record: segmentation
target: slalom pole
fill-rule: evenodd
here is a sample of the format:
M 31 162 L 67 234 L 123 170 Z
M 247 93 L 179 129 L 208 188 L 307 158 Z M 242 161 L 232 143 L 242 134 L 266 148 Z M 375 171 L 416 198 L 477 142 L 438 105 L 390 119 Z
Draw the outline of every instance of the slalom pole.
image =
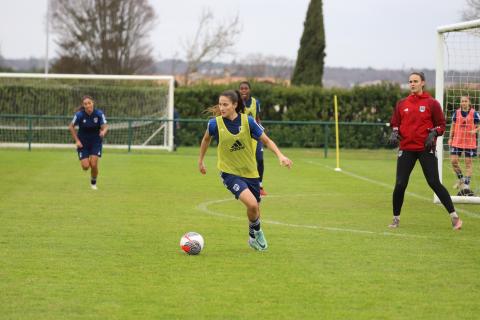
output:
M 334 95 L 334 107 L 335 121 L 335 125 L 336 145 L 336 167 L 334 170 L 339 172 L 343 170 L 340 167 L 340 162 L 339 143 L 339 135 L 338 116 L 338 108 L 337 97 L 338 96 Z

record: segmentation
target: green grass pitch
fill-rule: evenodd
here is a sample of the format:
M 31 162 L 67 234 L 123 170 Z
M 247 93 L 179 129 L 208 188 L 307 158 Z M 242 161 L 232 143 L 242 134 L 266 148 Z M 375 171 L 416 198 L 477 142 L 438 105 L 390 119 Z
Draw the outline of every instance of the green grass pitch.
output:
M 180 148 L 178 153 L 106 151 L 100 163 L 99 191 L 90 190 L 88 174 L 82 172 L 74 150 L 0 150 L 0 319 L 448 319 L 478 319 L 480 312 L 480 207 L 473 205 L 457 205 L 465 227 L 460 233 L 452 231 L 449 218 L 443 207 L 432 203 L 432 194 L 423 177 L 418 163 L 412 175 L 405 200 L 400 229 L 390 230 L 386 227 L 391 219 L 391 195 L 395 171 L 395 151 L 342 151 L 341 172 L 335 172 L 334 154 L 324 160 L 323 150 L 291 149 L 282 150 L 295 162 L 291 171 L 280 167 L 272 154 L 266 151 L 265 187 L 269 194 L 261 203 L 263 227 L 270 246 L 268 252 L 254 252 L 247 244 L 248 226 L 244 207 L 222 186 L 216 167 L 215 149 L 211 148 L 206 158 L 208 174 L 202 177 L 197 168 L 198 148 Z M 188 256 L 179 249 L 180 236 L 187 231 L 200 232 L 206 241 L 204 251 L 198 256 Z

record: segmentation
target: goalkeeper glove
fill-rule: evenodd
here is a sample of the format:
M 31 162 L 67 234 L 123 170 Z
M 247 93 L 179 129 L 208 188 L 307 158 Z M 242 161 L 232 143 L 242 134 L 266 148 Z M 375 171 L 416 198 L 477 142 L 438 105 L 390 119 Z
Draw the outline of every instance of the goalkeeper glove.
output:
M 397 146 L 399 142 L 402 138 L 399 133 L 399 131 L 394 129 L 391 134 L 388 140 L 388 143 L 393 146 Z
M 426 139 L 424 144 L 425 148 L 425 150 L 430 151 L 433 147 L 434 146 L 436 141 L 436 137 L 438 136 L 437 130 L 433 128 L 428 130 L 430 131 Z

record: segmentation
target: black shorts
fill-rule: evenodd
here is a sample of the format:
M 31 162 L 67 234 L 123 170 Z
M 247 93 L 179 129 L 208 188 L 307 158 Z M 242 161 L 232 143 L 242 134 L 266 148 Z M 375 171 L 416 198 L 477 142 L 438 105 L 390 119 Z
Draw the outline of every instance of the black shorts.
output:
M 465 157 L 476 157 L 477 155 L 477 150 L 475 149 L 469 149 L 453 147 L 453 145 L 450 150 L 450 154 L 453 155 L 461 156 L 463 151 L 465 155 Z

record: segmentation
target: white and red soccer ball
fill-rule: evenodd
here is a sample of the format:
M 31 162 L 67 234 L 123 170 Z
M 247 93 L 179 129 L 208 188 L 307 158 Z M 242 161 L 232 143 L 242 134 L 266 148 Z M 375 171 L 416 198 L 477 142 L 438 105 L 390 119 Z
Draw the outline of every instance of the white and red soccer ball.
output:
M 198 255 L 202 250 L 204 246 L 204 240 L 202 236 L 198 233 L 196 232 L 188 232 L 182 236 L 180 242 L 180 246 L 183 251 L 190 255 Z

